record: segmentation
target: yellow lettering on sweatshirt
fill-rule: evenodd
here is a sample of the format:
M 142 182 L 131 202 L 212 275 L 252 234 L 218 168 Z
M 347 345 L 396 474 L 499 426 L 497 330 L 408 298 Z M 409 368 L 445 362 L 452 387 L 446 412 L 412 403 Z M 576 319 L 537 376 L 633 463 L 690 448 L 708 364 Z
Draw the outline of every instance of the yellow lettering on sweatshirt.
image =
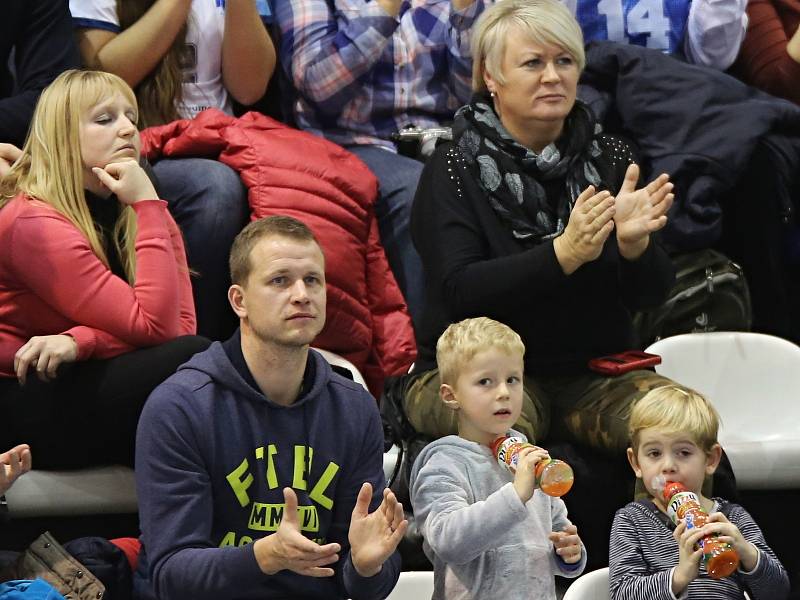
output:
M 252 508 L 248 524 L 248 528 L 255 531 L 264 531 L 273 532 L 277 530 L 282 519 L 285 506 L 283 503 L 279 504 L 272 504 L 260 503 L 254 502 Z M 299 506 L 297 510 L 298 519 L 300 526 L 300 530 L 306 532 L 319 532 L 319 517 L 316 506 L 311 505 L 309 506 Z
M 249 464 L 246 457 L 239 466 L 226 476 L 228 482 L 235 494 L 237 499 L 242 507 L 248 506 L 250 500 L 246 490 L 253 484 L 254 478 L 249 472 Z
M 340 467 L 331 461 L 320 478 L 309 494 L 309 498 L 328 510 L 332 508 L 333 504 L 333 500 L 324 495 L 328 487 L 331 483 Z

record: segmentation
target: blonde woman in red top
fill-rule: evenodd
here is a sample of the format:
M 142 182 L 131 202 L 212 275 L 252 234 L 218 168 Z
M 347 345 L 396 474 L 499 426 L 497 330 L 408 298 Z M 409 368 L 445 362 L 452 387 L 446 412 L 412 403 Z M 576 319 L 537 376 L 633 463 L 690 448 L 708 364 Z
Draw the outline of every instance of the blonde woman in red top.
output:
M 747 33 L 738 58 L 732 72 L 746 82 L 765 91 L 800 104 L 800 0 L 749 0 L 747 11 L 749 22 Z
M 205 348 L 209 342 L 194 336 L 196 325 L 188 268 L 180 232 L 139 162 L 136 98 L 128 85 L 117 76 L 105 73 L 73 70 L 61 74 L 41 95 L 22 154 L 0 183 L 0 344 L 0 448 L 26 441 L 36 451 L 39 468 L 64 468 L 116 462 L 132 464 L 134 431 L 140 410 L 150 391 L 198 350 Z

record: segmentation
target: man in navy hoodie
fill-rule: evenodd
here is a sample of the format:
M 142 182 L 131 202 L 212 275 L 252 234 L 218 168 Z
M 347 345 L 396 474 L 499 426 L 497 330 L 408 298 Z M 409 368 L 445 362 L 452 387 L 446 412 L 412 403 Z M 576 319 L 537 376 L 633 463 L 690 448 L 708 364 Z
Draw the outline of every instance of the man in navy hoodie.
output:
M 228 299 L 240 321 L 240 330 L 230 339 L 196 355 L 152 393 L 141 416 L 137 435 L 136 474 L 143 547 L 134 583 L 135 598 L 167 600 L 314 598 L 383 599 L 389 594 L 399 577 L 400 561 L 396 548 L 407 527 L 401 505 L 385 486 L 382 464 L 383 432 L 375 400 L 359 385 L 332 372 L 326 360 L 308 346 L 325 325 L 326 297 L 323 253 L 308 227 L 289 217 L 272 217 L 249 224 L 235 239 L 230 258 L 232 281 Z

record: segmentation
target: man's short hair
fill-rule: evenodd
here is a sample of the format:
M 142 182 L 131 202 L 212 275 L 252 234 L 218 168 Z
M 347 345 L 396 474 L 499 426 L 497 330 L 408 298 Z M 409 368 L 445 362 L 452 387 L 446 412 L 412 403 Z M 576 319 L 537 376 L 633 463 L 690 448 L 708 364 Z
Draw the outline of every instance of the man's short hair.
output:
M 451 324 L 439 337 L 436 348 L 436 354 L 441 383 L 451 385 L 455 383 L 466 364 L 480 352 L 494 348 L 499 349 L 511 355 L 524 356 L 525 347 L 519 335 L 508 326 L 487 317 L 477 317 L 463 320 L 457 323 Z
M 634 405 L 629 422 L 629 431 L 632 449 L 638 453 L 641 432 L 645 429 L 657 428 L 669 434 L 686 433 L 707 454 L 717 441 L 720 418 L 718 412 L 702 394 L 684 386 L 673 384 L 654 389 L 649 392 Z
M 302 222 L 292 217 L 281 215 L 276 215 L 250 222 L 236 237 L 230 250 L 229 265 L 232 284 L 244 284 L 247 280 L 252 269 L 250 257 L 252 251 L 257 242 L 264 238 L 272 236 L 290 238 L 298 241 L 313 242 L 321 248 L 320 244 L 310 229 Z

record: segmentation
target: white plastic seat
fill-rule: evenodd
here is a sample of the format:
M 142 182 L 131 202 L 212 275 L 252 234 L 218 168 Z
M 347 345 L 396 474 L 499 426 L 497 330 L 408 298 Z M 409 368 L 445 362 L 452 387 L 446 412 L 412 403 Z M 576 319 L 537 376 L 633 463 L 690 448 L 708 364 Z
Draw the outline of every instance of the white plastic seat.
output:
M 576 579 L 569 587 L 563 596 L 563 600 L 608 600 L 610 596 L 609 591 L 609 569 L 607 567 L 586 573 Z
M 318 348 L 313 348 L 318 352 L 331 364 L 342 367 L 350 371 L 354 381 L 360 384 L 367 390 L 367 385 L 362 375 L 356 367 L 349 361 L 341 356 L 330 351 Z M 383 464 L 386 481 L 389 482 L 396 468 L 397 458 L 399 449 L 395 444 L 388 451 L 384 453 Z
M 655 368 L 657 372 L 704 394 L 715 406 L 722 418 L 719 439 L 732 464 L 738 487 L 742 489 L 800 489 L 800 347 L 781 338 L 762 334 L 742 332 L 712 332 L 680 335 L 659 340 L 646 350 L 662 356 L 662 363 Z
M 59 471 L 33 470 L 18 479 L 6 494 L 9 511 L 14 518 L 50 516 L 63 516 L 136 513 L 137 509 L 137 502 L 133 469 L 116 465 L 68 471 Z
M 355 365 L 343 357 L 333 352 L 315 347 L 313 349 L 318 352 L 327 360 L 329 364 L 345 368 L 351 372 L 354 381 L 362 385 L 366 389 L 368 389 L 365 381 L 362 375 Z
M 397 584 L 392 592 L 385 600 L 430 600 L 434 589 L 434 576 L 432 571 L 407 571 L 401 573 Z

